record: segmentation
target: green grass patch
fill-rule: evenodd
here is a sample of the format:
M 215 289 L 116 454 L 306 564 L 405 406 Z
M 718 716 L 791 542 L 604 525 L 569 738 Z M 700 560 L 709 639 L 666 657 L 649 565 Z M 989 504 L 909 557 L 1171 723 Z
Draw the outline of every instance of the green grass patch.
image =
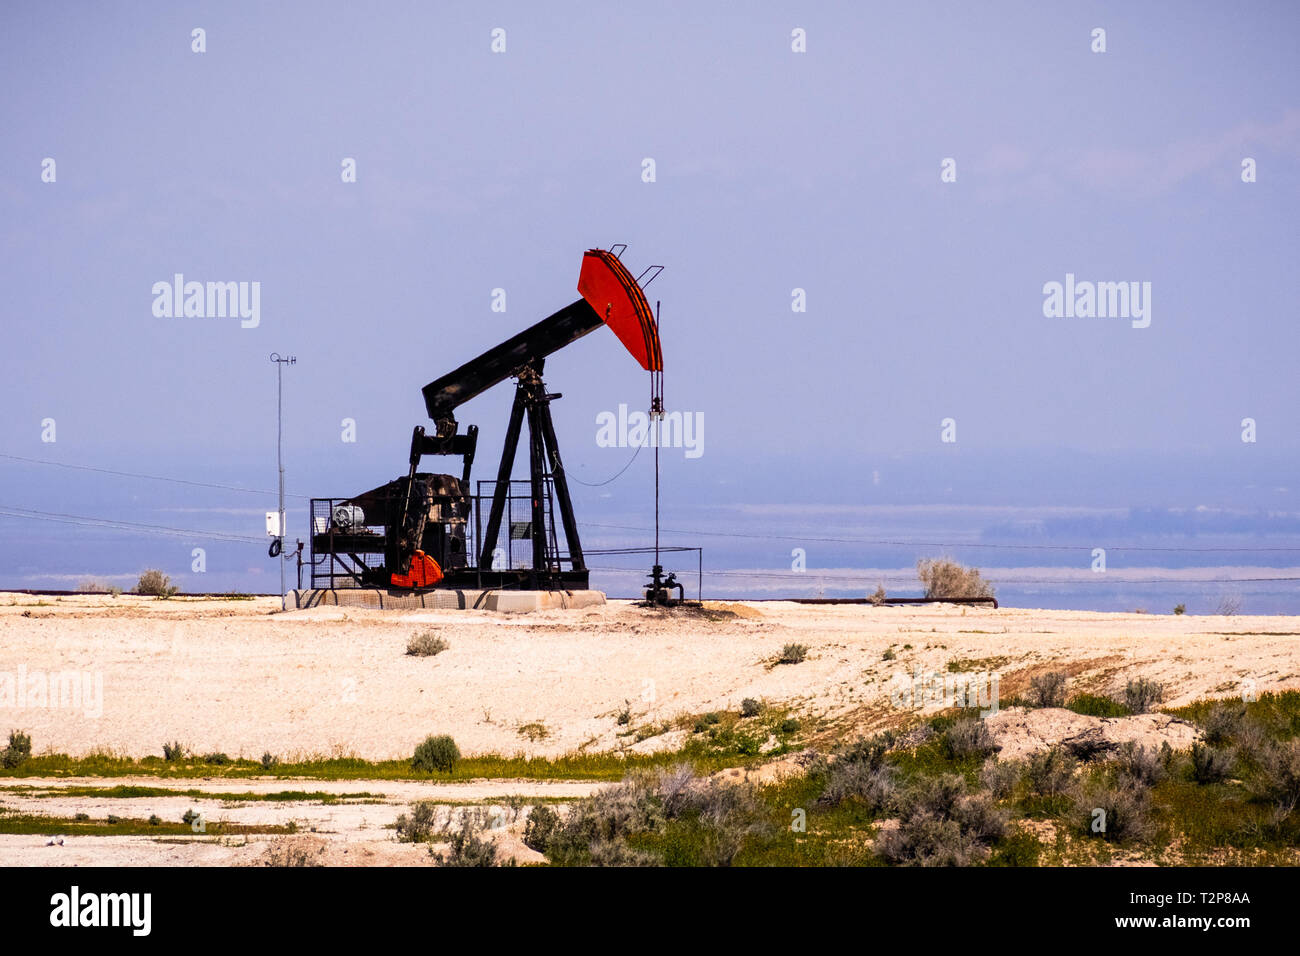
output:
M 758 756 L 773 757 L 788 753 L 795 749 L 797 735 L 804 729 L 801 721 L 791 715 L 789 708 L 767 705 L 755 715 L 746 718 L 738 711 L 717 711 L 693 715 L 684 713 L 673 722 L 678 729 L 688 730 L 692 735 L 678 752 L 680 759 L 733 761 L 743 763 Z M 765 752 L 761 749 L 770 738 L 775 738 L 775 747 Z M 671 729 L 671 725 L 663 725 L 659 733 Z M 638 733 L 637 740 L 643 739 Z
M 98 777 L 152 776 L 163 780 L 204 778 L 217 779 L 419 780 L 460 781 L 483 779 L 571 780 L 619 780 L 632 770 L 669 766 L 685 761 L 704 773 L 751 763 L 753 758 L 734 747 L 691 741 L 678 750 L 651 754 L 596 753 L 543 757 L 483 755 L 461 758 L 450 773 L 423 773 L 413 769 L 410 760 L 372 761 L 347 757 L 285 762 L 265 770 L 260 761 L 234 760 L 224 765 L 214 765 L 192 758 L 169 762 L 155 756 L 137 759 L 106 755 L 91 755 L 77 759 L 63 754 L 33 756 L 20 767 L 0 770 L 0 779 L 73 776 Z
M 878 816 L 852 800 L 831 808 L 817 803 L 825 782 L 821 774 L 809 774 L 755 789 L 765 830 L 747 837 L 732 866 L 878 866 L 884 864 L 868 850 L 868 842 Z M 707 828 L 695 814 L 689 813 L 669 822 L 661 831 L 637 834 L 628 839 L 629 846 L 654 854 L 667 866 L 704 866 L 713 863 Z M 797 812 L 802 810 L 805 828 L 802 832 L 791 828 Z
M 1300 691 L 1284 691 L 1279 693 L 1271 692 L 1260 694 L 1256 700 L 1244 702 L 1247 718 L 1258 723 L 1275 739 L 1290 739 L 1300 735 Z M 1223 700 L 1203 699 L 1178 708 L 1168 708 L 1164 712 L 1203 726 L 1209 714 L 1215 707 L 1224 704 Z M 1238 703 L 1239 697 L 1228 701 Z
M 262 793 L 248 791 L 240 792 L 226 792 L 127 785 L 108 787 L 78 786 L 51 789 L 44 792 L 30 793 L 34 798 L 71 797 L 99 799 L 129 799 L 179 797 L 216 800 L 227 802 L 308 802 L 332 804 L 383 800 L 385 794 L 366 791 L 342 794 L 318 791 L 287 790 Z M 21 788 L 29 792 L 38 788 Z M 5 788 L 15 790 L 20 788 Z
M 118 818 L 99 820 L 24 814 L 0 815 L 0 834 L 53 836 L 57 834 L 67 836 L 196 836 L 190 825 L 181 821 L 161 821 L 156 823 L 146 819 Z M 202 837 L 266 834 L 289 834 L 297 831 L 296 825 L 250 825 L 213 822 L 206 824 Z
M 898 770 L 904 783 L 916 782 L 922 778 L 948 774 L 961 774 L 972 787 L 978 782 L 979 772 L 986 758 L 973 754 L 955 758 L 949 754 L 941 733 L 951 721 L 951 718 L 935 718 L 945 724 L 938 735 L 914 749 L 892 751 L 886 755 L 886 761 Z
M 1013 829 L 1003 838 L 993 844 L 991 857 L 986 865 L 1008 867 L 1029 867 L 1038 866 L 1044 850 L 1043 843 L 1030 832 Z
M 1069 698 L 1066 703 L 1066 709 L 1082 715 L 1108 718 L 1129 716 L 1130 712 L 1124 705 L 1110 697 L 1086 693 L 1078 693 Z
M 1269 826 L 1267 807 L 1253 803 L 1241 787 L 1229 783 L 1200 785 L 1188 780 L 1167 780 L 1153 788 L 1153 804 L 1164 818 L 1176 825 L 1189 850 L 1202 853 L 1226 846 L 1241 848 L 1271 848 L 1283 845 L 1289 836 L 1293 844 L 1300 825 L 1293 814 L 1289 825 Z

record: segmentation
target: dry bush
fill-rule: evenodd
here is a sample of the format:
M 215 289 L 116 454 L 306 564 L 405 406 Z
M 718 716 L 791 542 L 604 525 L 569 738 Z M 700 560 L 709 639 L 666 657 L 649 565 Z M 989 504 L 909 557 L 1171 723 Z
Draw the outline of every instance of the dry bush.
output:
M 1167 761 L 1160 751 L 1153 748 L 1141 747 L 1132 742 L 1128 742 L 1120 746 L 1115 758 L 1120 775 L 1136 784 L 1149 787 L 1161 782 L 1167 776 Z
M 410 656 L 434 656 L 448 649 L 449 643 L 433 631 L 427 630 L 413 636 L 408 643 L 405 653 Z
M 896 804 L 898 792 L 897 773 L 888 764 L 840 760 L 832 764 L 827 775 L 827 780 L 820 799 L 824 804 L 837 805 L 848 799 L 857 800 L 873 811 L 881 811 Z
M 882 606 L 887 599 L 887 594 L 882 582 L 873 593 L 869 597 L 870 603 L 874 606 Z
M 516 731 L 519 736 L 533 742 L 537 742 L 545 739 L 549 737 L 550 731 L 543 722 L 536 721 L 521 724 L 517 727 Z
M 807 646 L 796 643 L 789 643 L 784 646 L 777 660 L 781 664 L 795 664 L 803 662 L 806 658 L 807 654 Z
M 1200 743 L 1194 743 L 1190 752 L 1192 776 L 1197 783 L 1205 784 L 1222 782 L 1232 776 L 1236 763 L 1236 756 L 1233 750 L 1208 746 Z
M 1024 765 L 1017 761 L 1000 761 L 992 757 L 983 765 L 980 775 L 980 786 L 996 799 L 1004 799 L 1011 796 L 1025 771 Z
M 956 820 L 938 818 L 927 815 L 919 815 L 911 818 L 896 829 L 882 831 L 875 841 L 876 852 L 889 863 L 900 865 L 943 866 L 969 866 L 981 862 L 987 854 L 987 849 L 972 835 L 964 833 Z
M 668 822 L 689 815 L 699 824 L 700 851 L 707 865 L 730 866 L 752 838 L 772 832 L 769 821 L 752 785 L 697 778 L 687 764 L 671 768 L 631 775 L 623 783 L 574 806 L 562 823 L 544 817 L 525 838 L 545 847 L 544 851 L 553 864 L 590 866 L 659 866 L 657 856 L 628 846 L 628 838 L 636 834 L 661 831 Z
M 77 586 L 77 590 L 88 593 L 97 594 L 107 594 L 114 598 L 118 596 L 122 593 L 122 589 L 115 585 L 105 583 L 96 579 L 86 579 L 79 582 Z
M 163 599 L 169 598 L 179 592 L 179 588 L 171 584 L 169 576 L 157 569 L 148 569 L 140 574 L 134 590 L 136 594 L 157 597 Z
M 978 717 L 966 717 L 957 720 L 949 727 L 944 736 L 944 747 L 950 758 L 959 759 L 968 756 L 987 756 L 999 749 L 986 723 Z
M 552 841 L 562 824 L 558 813 L 553 809 L 545 805 L 535 805 L 530 811 L 525 827 L 523 837 L 524 844 L 535 851 L 545 854 Z
M 993 799 L 985 794 L 966 794 L 965 779 L 958 775 L 944 775 L 925 780 L 903 800 L 898 828 L 881 832 L 875 842 L 876 852 L 888 862 L 905 865 L 938 866 L 968 866 L 984 861 L 990 853 L 989 844 L 1005 834 L 1009 813 L 995 806 Z
M 662 810 L 667 818 L 672 819 L 678 816 L 692 804 L 694 791 L 698 785 L 695 772 L 691 764 L 681 763 L 671 768 L 661 768 L 657 776 L 655 788 L 660 798 Z
M 1071 786 L 1078 762 L 1066 751 L 1058 746 L 1032 755 L 1027 761 L 1025 767 L 1025 777 L 1032 792 L 1038 795 L 1051 797 L 1067 793 Z
M 954 817 L 965 830 L 983 843 L 991 843 L 1005 836 L 1010 815 L 1009 811 L 999 808 L 991 795 L 983 793 L 976 793 L 961 797 L 953 811 Z
M 559 827 L 549 835 L 545 852 L 552 862 L 560 865 L 597 866 L 646 865 L 648 861 L 643 854 L 634 853 L 627 848 L 625 841 L 630 834 L 656 829 L 665 820 L 662 806 L 654 798 L 653 790 L 646 777 L 630 777 L 620 785 L 603 790 L 590 799 L 574 806 Z
M 437 804 L 432 801 L 418 801 L 412 805 L 411 815 L 401 814 L 397 819 L 395 827 L 398 842 L 413 843 L 428 842 L 437 830 Z
M 994 596 L 994 590 L 991 584 L 982 578 L 979 569 L 965 567 L 948 558 L 919 560 L 917 566 L 918 576 L 925 587 L 925 598 L 990 598 Z
M 1067 676 L 1063 671 L 1054 671 L 1033 677 L 1030 682 L 1028 697 L 1032 706 L 1042 708 L 1058 708 L 1065 707 Z
M 1239 613 L 1242 605 L 1242 598 L 1238 595 L 1227 595 L 1222 598 L 1217 606 L 1216 613 L 1225 616 L 1234 616 Z
M 303 835 L 277 838 L 268 844 L 262 859 L 264 865 L 272 867 L 315 867 L 324 866 L 323 857 L 327 844 L 323 838 Z
M 1300 740 L 1294 739 L 1281 743 L 1271 743 L 1261 748 L 1255 759 L 1256 767 L 1247 782 L 1248 787 L 1255 796 L 1273 802 L 1277 809 L 1279 817 L 1288 816 L 1300 802 Z
M 447 851 L 440 856 L 434 848 L 430 847 L 430 854 L 438 858 L 439 865 L 445 867 L 483 867 L 516 866 L 512 859 L 502 861 L 499 857 L 496 842 L 492 839 L 481 835 L 489 825 L 489 818 L 483 808 L 474 808 L 472 812 L 467 812 L 462 816 L 459 827 L 452 831 Z
M 1150 839 L 1156 830 L 1152 820 L 1149 791 L 1130 779 L 1115 785 L 1095 785 L 1077 797 L 1075 802 L 1076 816 L 1082 832 L 1116 843 L 1140 842 Z M 1093 830 L 1099 820 L 1104 826 L 1104 830 Z
M 1212 746 L 1218 746 L 1250 736 L 1250 721 L 1247 715 L 1247 709 L 1244 703 L 1226 700 L 1215 703 L 1206 714 L 1203 724 L 1204 740 Z
M 764 819 L 764 810 L 751 785 L 739 783 L 721 783 L 711 780 L 708 785 L 696 790 L 699 819 L 704 828 L 703 853 L 709 864 L 715 866 L 730 866 L 751 837 L 766 834 L 771 827 Z
M 1163 701 L 1165 693 L 1165 684 L 1145 678 L 1139 678 L 1127 682 L 1123 692 L 1122 704 L 1133 714 L 1140 714 L 1148 712 L 1156 705 Z
M 597 840 L 589 846 L 588 865 L 595 867 L 650 867 L 659 865 L 659 861 L 653 855 L 643 851 L 632 849 L 627 843 L 620 840 Z

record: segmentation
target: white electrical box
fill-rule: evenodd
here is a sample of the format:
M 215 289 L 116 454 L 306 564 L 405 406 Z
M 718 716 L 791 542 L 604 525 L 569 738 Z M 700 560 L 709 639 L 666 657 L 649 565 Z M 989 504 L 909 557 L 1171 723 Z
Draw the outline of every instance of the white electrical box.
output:
M 268 537 L 277 538 L 282 536 L 282 530 L 280 524 L 280 516 L 278 512 L 266 512 L 266 529 Z

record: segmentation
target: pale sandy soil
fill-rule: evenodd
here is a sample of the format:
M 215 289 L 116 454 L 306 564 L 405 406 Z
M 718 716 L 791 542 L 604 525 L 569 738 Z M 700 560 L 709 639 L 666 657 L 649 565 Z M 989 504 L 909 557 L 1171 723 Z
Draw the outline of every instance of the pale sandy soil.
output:
M 411 781 L 336 781 L 289 779 L 160 779 L 156 777 L 0 779 L 0 803 L 9 813 L 67 819 L 83 813 L 100 822 L 110 815 L 143 821 L 153 815 L 175 824 L 190 810 L 210 824 L 297 826 L 300 835 L 290 842 L 322 841 L 328 865 L 433 865 L 427 847 L 396 843 L 392 824 L 418 800 L 435 802 L 444 807 L 445 820 L 451 824 L 467 803 L 485 808 L 493 825 L 489 832 L 506 853 L 526 862 L 535 857 L 518 839 L 531 801 L 543 800 L 563 807 L 566 800 L 586 798 L 606 784 L 562 781 L 502 780 L 443 783 Z M 191 836 L 67 836 L 53 822 L 46 832 L 36 835 L 0 834 L 0 865 L 36 866 L 231 865 L 261 865 L 269 842 L 291 838 L 266 835 L 215 837 L 198 832 Z M 132 786 L 201 791 L 203 796 L 105 797 L 67 794 L 68 788 Z M 330 793 L 347 802 L 324 803 L 319 800 L 259 801 L 232 799 L 234 795 L 286 792 Z
M 810 606 L 784 602 L 711 604 L 707 614 L 654 612 L 619 601 L 600 608 L 509 616 L 463 611 L 375 611 L 339 607 L 280 613 L 278 600 L 232 601 L 89 597 L 44 598 L 0 593 L 0 731 L 18 727 L 32 735 L 34 753 L 160 755 L 163 742 L 178 740 L 191 751 L 257 759 L 266 750 L 284 758 L 349 755 L 373 759 L 408 759 L 417 743 L 430 733 L 451 733 L 463 752 L 538 755 L 676 747 L 686 733 L 672 730 L 631 745 L 627 730 L 718 709 L 737 709 L 747 696 L 792 709 L 811 728 L 808 743 L 822 748 L 858 732 L 905 724 L 919 712 L 890 698 L 896 674 L 997 671 L 1001 697 L 1014 696 L 1036 673 L 1064 668 L 1074 689 L 1111 693 L 1141 675 L 1166 683 L 1169 705 L 1206 697 L 1300 687 L 1300 617 L 1202 617 L 951 607 Z M 430 863 L 426 847 L 395 843 L 391 824 L 416 799 L 510 807 L 509 798 L 581 799 L 602 785 L 582 782 L 492 781 L 464 782 L 173 779 L 0 779 L 0 804 L 13 813 L 178 820 L 189 809 L 232 824 L 297 824 L 299 842 L 329 864 L 412 865 Z M 66 837 L 62 846 L 45 846 L 52 834 L 37 836 L 0 835 L 0 865 L 256 865 L 265 858 L 269 838 Z M 1107 723 L 1061 711 L 1022 713 L 1014 709 L 998 715 L 992 728 L 1007 754 L 1020 754 L 1090 728 L 1110 739 L 1188 744 L 1195 730 L 1162 717 Z M 102 680 L 102 701 L 90 694 L 68 707 L 30 700 L 33 684 L 62 671 Z M 124 784 L 202 790 L 203 797 L 107 798 L 61 795 L 64 787 Z M 232 793 L 289 790 L 374 795 L 333 804 L 231 800 Z M 512 812 L 496 833 L 504 851 L 525 862 L 536 857 L 518 841 L 523 819 Z M 409 637 L 430 628 L 451 645 L 435 658 L 406 656 Z M 752 771 L 726 772 L 762 781 L 798 769 L 793 755 Z M 774 660 L 787 642 L 807 645 L 805 662 L 778 666 Z M 526 724 L 542 724 L 547 736 L 530 742 L 520 731 Z M 27 682 L 29 700 L 16 700 L 18 677 Z M 620 727 L 615 716 L 628 705 L 631 723 Z
M 31 734 L 35 753 L 111 751 L 137 757 L 160 753 L 164 741 L 178 740 L 192 751 L 256 758 L 268 750 L 282 758 L 348 754 L 371 759 L 407 758 L 426 734 L 451 733 L 464 753 L 551 755 L 624 747 L 615 715 L 630 701 L 633 727 L 711 710 L 737 708 L 746 696 L 791 707 L 835 735 L 897 723 L 912 712 L 893 705 L 889 692 L 894 675 L 930 672 L 997 670 L 1003 697 L 1022 689 L 1031 674 L 1064 667 L 1076 689 L 1112 690 L 1139 674 L 1167 683 L 1170 703 L 1235 694 L 1249 680 L 1257 691 L 1300 687 L 1300 617 L 1162 616 L 1040 610 L 931 607 L 812 606 L 781 602 L 717 605 L 735 614 L 716 621 L 697 614 L 671 616 L 617 601 L 600 608 L 509 616 L 463 611 L 399 612 L 341 608 L 280 612 L 275 598 L 242 602 L 93 597 L 47 598 L 0 594 L 0 720 Z M 92 699 L 72 707 L 25 706 L 4 699 L 4 674 L 18 675 L 74 671 L 103 678 L 102 715 Z M 415 658 L 403 653 L 410 636 L 433 628 L 452 645 L 437 657 Z M 808 646 L 807 661 L 773 667 L 773 660 L 789 641 Z M 634 746 L 640 750 L 677 744 L 681 734 L 665 734 Z M 529 742 L 519 728 L 542 723 L 548 736 Z M 881 659 L 892 646 L 896 660 Z
M 1246 679 L 1259 691 L 1300 686 L 1300 617 L 1189 617 L 941 606 L 924 607 L 816 606 L 772 602 L 721 606 L 735 613 L 714 621 L 698 614 L 667 615 L 621 602 L 579 611 L 552 611 L 509 617 L 478 611 L 380 611 L 334 607 L 279 613 L 277 601 L 156 601 L 132 597 L 44 598 L 0 593 L 0 719 L 31 733 L 34 752 L 160 754 L 163 741 L 178 740 L 192 750 L 256 758 L 267 749 L 283 758 L 347 754 L 374 759 L 407 757 L 425 735 L 447 732 L 465 753 L 547 754 L 614 749 L 625 743 L 614 715 L 630 700 L 633 727 L 709 710 L 737 708 L 745 697 L 759 698 L 838 725 L 876 726 L 907 717 L 888 697 L 893 677 L 918 671 L 997 670 L 1003 697 L 1018 690 L 1034 672 L 1066 667 L 1076 687 L 1105 691 L 1141 674 L 1167 683 L 1172 705 L 1202 697 L 1234 695 Z M 3 699 L 4 675 L 21 672 L 31 675 L 71 671 L 103 679 L 103 714 L 91 699 L 80 706 L 24 706 Z M 407 657 L 407 639 L 427 627 L 445 637 L 452 647 L 434 658 Z M 784 643 L 806 644 L 810 654 L 801 665 L 771 665 Z M 546 739 L 530 741 L 519 732 L 528 722 L 545 725 Z M 643 740 L 639 750 L 677 743 L 677 734 Z M 880 659 L 889 647 L 898 659 Z

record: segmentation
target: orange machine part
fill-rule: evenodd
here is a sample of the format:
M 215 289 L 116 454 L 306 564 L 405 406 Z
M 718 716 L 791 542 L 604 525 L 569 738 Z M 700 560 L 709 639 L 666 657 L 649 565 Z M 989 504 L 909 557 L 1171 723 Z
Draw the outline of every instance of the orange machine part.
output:
M 409 571 L 406 575 L 394 574 L 391 577 L 392 586 L 403 588 L 418 588 L 434 586 L 443 579 L 444 575 L 438 563 L 422 551 L 416 551 L 413 557 Z
M 577 288 L 579 292 L 605 322 L 644 369 L 651 371 L 663 371 L 663 362 L 656 322 L 643 292 L 637 282 L 614 254 L 605 250 L 593 249 L 585 252 Z

